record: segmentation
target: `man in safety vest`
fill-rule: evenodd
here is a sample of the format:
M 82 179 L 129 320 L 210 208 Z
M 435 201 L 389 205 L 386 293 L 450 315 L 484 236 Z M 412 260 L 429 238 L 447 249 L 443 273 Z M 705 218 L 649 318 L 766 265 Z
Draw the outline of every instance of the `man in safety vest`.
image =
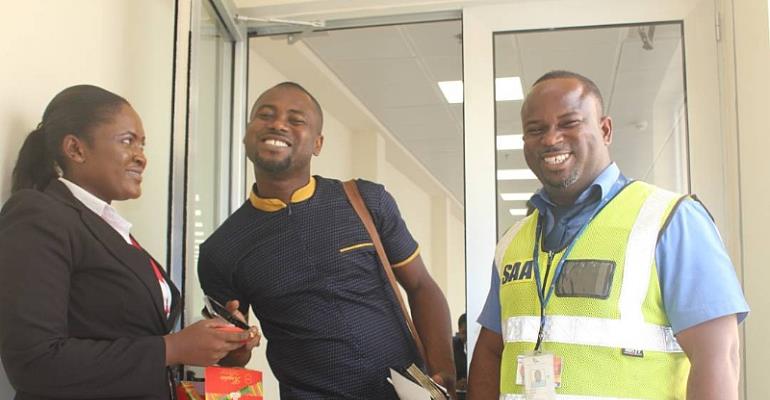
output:
M 525 160 L 543 186 L 531 199 L 536 211 L 510 228 L 497 245 L 489 295 L 478 321 L 482 326 L 470 366 L 469 399 L 738 399 L 739 343 L 737 326 L 749 311 L 732 265 L 714 223 L 702 205 L 689 196 L 682 196 L 624 176 L 610 159 L 609 148 L 613 135 L 612 119 L 604 115 L 601 93 L 590 79 L 569 71 L 553 71 L 536 80 L 521 109 Z

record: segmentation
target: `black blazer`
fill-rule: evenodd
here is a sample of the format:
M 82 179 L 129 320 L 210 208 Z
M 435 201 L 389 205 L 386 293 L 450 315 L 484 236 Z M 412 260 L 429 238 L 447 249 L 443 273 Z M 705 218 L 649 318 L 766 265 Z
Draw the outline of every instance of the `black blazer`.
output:
M 45 399 L 170 399 L 165 360 L 165 345 L 162 336 L 170 331 L 180 311 L 179 293 L 167 277 L 173 296 L 171 317 L 166 319 L 162 307 L 162 294 L 147 253 L 130 245 L 110 226 L 76 199 L 62 183 L 55 179 L 44 191 L 22 190 L 12 195 L 0 213 L 0 356 L 18 400 Z

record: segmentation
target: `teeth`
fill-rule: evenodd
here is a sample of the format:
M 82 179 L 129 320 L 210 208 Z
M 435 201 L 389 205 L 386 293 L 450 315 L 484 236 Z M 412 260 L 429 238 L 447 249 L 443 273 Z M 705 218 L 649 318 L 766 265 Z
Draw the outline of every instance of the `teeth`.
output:
M 278 147 L 288 147 L 288 144 L 285 142 L 274 139 L 268 139 L 264 141 L 267 144 Z
M 544 160 L 546 164 L 550 164 L 555 165 L 560 164 L 567 160 L 570 156 L 570 154 L 566 153 L 568 154 L 561 154 L 553 156 L 545 157 Z

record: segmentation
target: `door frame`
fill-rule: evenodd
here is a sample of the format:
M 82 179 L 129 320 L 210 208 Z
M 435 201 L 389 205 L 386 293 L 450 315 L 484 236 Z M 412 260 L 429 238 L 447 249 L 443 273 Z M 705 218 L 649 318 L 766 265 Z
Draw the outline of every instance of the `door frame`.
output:
M 226 87 L 232 87 L 231 110 L 219 110 L 225 115 L 229 114 L 230 118 L 222 123 L 223 132 L 230 132 L 229 147 L 222 150 L 223 163 L 216 166 L 220 171 L 220 182 L 230 182 L 220 201 L 219 210 L 212 210 L 220 217 L 227 216 L 245 200 L 244 188 L 232 182 L 241 182 L 247 169 L 241 140 L 245 132 L 247 115 L 246 90 L 248 47 L 246 27 L 236 21 L 236 8 L 232 0 L 176 0 L 173 111 L 171 132 L 172 140 L 170 157 L 168 247 L 167 265 L 172 282 L 181 288 L 184 296 L 185 276 L 188 268 L 186 255 L 187 241 L 188 166 L 189 158 L 188 140 L 193 133 L 197 104 L 198 72 L 194 64 L 199 46 L 199 36 L 202 2 L 207 1 L 211 3 L 233 43 L 232 76 Z M 188 323 L 184 310 L 176 329 L 183 327 Z

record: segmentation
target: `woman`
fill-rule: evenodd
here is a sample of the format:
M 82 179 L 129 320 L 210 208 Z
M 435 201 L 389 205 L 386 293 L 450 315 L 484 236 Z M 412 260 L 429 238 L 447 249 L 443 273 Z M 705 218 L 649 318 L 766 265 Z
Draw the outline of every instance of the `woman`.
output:
M 258 339 L 248 333 L 216 330 L 229 324 L 217 319 L 200 321 L 179 332 L 169 334 L 180 312 L 181 304 L 178 291 L 168 279 L 166 272 L 144 251 L 129 233 L 130 225 L 110 205 L 111 201 L 139 198 L 146 160 L 143 152 L 145 137 L 140 118 L 124 98 L 95 86 L 79 85 L 63 90 L 49 104 L 38 127 L 26 137 L 13 172 L 12 195 L 0 213 L 0 354 L 9 379 L 17 391 L 16 399 L 80 399 L 85 398 L 170 399 L 168 367 L 177 364 L 212 365 L 232 350 L 250 351 Z

